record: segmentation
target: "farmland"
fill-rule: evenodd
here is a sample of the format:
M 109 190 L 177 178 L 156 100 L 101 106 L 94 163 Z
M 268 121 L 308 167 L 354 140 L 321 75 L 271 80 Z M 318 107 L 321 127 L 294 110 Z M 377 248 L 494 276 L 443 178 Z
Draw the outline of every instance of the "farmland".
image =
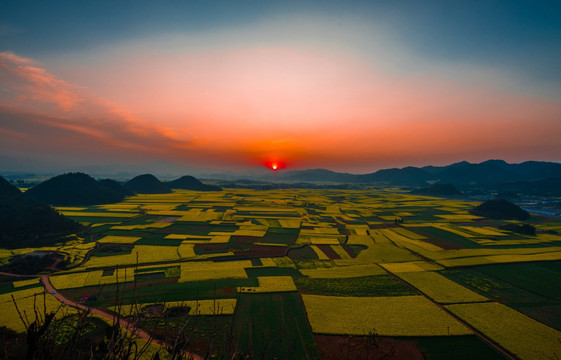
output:
M 188 316 L 205 328 L 212 325 L 215 318 L 221 328 L 230 328 L 241 352 L 264 358 L 316 359 L 323 356 L 316 345 L 332 338 L 351 335 L 362 340 L 373 334 L 401 346 L 413 346 L 428 359 L 438 358 L 437 353 L 460 353 L 476 347 L 480 358 L 497 358 L 502 356 L 490 343 L 509 356 L 529 359 L 534 352 L 546 359 L 561 356 L 558 340 L 561 336 L 561 221 L 533 216 L 529 221 L 539 231 L 535 237 L 498 229 L 509 221 L 484 219 L 468 214 L 475 203 L 413 195 L 395 189 L 347 190 L 268 190 L 228 189 L 212 193 L 178 190 L 168 194 L 130 196 L 118 204 L 57 208 L 62 213 L 90 227 L 85 238 L 72 237 L 67 243 L 36 249 L 0 250 L 0 262 L 7 263 L 12 257 L 39 251 L 56 251 L 64 256 L 67 268 L 48 277 L 59 294 L 105 311 L 124 314 L 133 310 L 161 306 L 162 311 L 184 307 Z M 33 295 L 43 290 L 37 277 L 15 278 L 0 276 L 0 303 L 12 307 L 11 293 L 26 314 L 33 314 Z M 23 329 L 15 312 L 0 314 L 1 324 L 18 331 Z M 46 294 L 47 308 L 54 308 L 58 301 Z M 458 344 L 453 352 L 446 344 Z M 155 322 L 146 318 L 141 324 Z M 194 349 L 205 348 L 198 342 Z

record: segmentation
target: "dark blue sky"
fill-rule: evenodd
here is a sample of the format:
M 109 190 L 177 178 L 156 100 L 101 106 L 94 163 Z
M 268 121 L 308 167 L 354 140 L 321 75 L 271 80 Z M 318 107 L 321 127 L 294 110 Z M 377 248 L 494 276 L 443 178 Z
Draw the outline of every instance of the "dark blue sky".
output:
M 356 15 L 358 21 L 366 21 L 391 23 L 403 43 L 426 56 L 468 62 L 506 66 L 524 74 L 532 81 L 558 82 L 561 78 L 561 1 L 326 1 L 164 1 L 156 3 L 152 1 L 27 1 L 4 1 L 0 6 L 0 50 L 37 58 L 49 53 L 89 48 L 115 41 L 174 31 L 188 32 L 222 28 L 254 21 L 264 17 L 282 14 L 328 14 L 346 17 Z

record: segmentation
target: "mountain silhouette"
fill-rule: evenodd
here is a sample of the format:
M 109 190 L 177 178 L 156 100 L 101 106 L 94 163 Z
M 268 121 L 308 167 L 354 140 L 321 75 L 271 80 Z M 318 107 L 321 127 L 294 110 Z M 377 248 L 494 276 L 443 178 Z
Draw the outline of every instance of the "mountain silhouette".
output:
M 26 194 L 38 200 L 52 205 L 61 206 L 90 205 L 114 203 L 122 201 L 126 194 L 113 188 L 97 181 L 87 174 L 81 173 L 68 173 L 62 175 L 56 176 L 28 190 Z
M 529 213 L 518 206 L 507 200 L 498 198 L 486 201 L 469 211 L 472 215 L 474 215 L 492 219 L 503 220 L 526 220 L 530 217 Z
M 70 219 L 65 217 L 57 212 L 48 205 L 40 202 L 32 198 L 21 192 L 2 177 L 0 177 L 0 229 L 0 248 L 12 249 L 15 248 L 49 246 L 62 241 L 65 236 L 81 231 L 84 227 Z
M 221 187 L 212 185 L 208 185 L 203 183 L 199 180 L 192 176 L 186 175 L 180 178 L 173 181 L 163 183 L 172 189 L 180 189 L 202 191 L 221 191 L 222 189 Z
M 123 185 L 128 190 L 134 193 L 141 194 L 164 194 L 172 192 L 168 186 L 163 183 L 152 174 L 144 174 L 135 177 Z

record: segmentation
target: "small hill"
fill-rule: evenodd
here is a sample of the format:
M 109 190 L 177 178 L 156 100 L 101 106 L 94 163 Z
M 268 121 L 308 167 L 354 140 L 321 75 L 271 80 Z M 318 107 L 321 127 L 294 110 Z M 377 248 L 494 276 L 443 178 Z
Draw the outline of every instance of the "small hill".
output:
M 0 248 L 11 249 L 15 248 L 48 246 L 61 241 L 66 236 L 81 231 L 83 227 L 74 221 L 59 214 L 49 206 L 38 201 L 22 193 L 16 188 L 10 184 L 2 177 L 0 177 Z
M 435 184 L 429 187 L 416 189 L 411 191 L 412 194 L 431 196 L 442 197 L 451 197 L 463 195 L 454 185 L 450 184 Z
M 124 196 L 130 196 L 134 195 L 132 192 L 127 189 L 120 183 L 114 180 L 110 179 L 104 179 L 99 181 L 100 184 L 105 187 L 110 189 L 115 192 L 123 195 Z
M 480 216 L 492 219 L 503 220 L 525 220 L 529 218 L 530 214 L 515 204 L 503 199 L 495 199 L 491 200 L 488 200 L 469 211 L 473 215 Z
M 128 181 L 124 186 L 126 189 L 134 193 L 143 194 L 160 194 L 171 193 L 170 188 L 159 180 L 153 175 L 149 174 L 144 174 L 136 177 Z
M 173 181 L 164 183 L 170 188 L 175 189 L 181 189 L 201 191 L 221 191 L 222 189 L 221 187 L 212 185 L 208 185 L 203 183 L 194 177 L 193 176 L 185 175 L 180 178 Z
M 125 195 L 99 183 L 89 175 L 82 173 L 66 173 L 52 178 L 34 187 L 26 192 L 26 194 L 42 202 L 58 206 L 90 205 L 114 203 L 122 201 Z

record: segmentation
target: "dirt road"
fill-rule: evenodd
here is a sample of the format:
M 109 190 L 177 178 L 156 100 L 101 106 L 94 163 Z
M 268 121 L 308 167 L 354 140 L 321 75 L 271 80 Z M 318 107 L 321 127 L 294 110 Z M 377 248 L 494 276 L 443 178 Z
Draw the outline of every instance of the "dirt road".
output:
M 49 279 L 49 275 L 40 275 L 41 281 L 48 293 L 56 298 L 60 302 L 66 305 L 85 311 L 89 311 L 93 314 L 107 319 L 110 321 L 114 321 L 115 317 L 114 315 L 96 308 L 90 308 L 75 302 L 65 297 L 54 289 Z M 139 338 L 161 344 L 160 342 L 154 340 L 150 334 L 143 330 L 136 327 L 131 323 L 124 319 L 118 318 L 119 324 L 120 326 L 136 335 Z M 204 358 L 197 354 L 193 353 L 187 353 L 185 354 L 189 359 L 196 360 L 204 360 Z

